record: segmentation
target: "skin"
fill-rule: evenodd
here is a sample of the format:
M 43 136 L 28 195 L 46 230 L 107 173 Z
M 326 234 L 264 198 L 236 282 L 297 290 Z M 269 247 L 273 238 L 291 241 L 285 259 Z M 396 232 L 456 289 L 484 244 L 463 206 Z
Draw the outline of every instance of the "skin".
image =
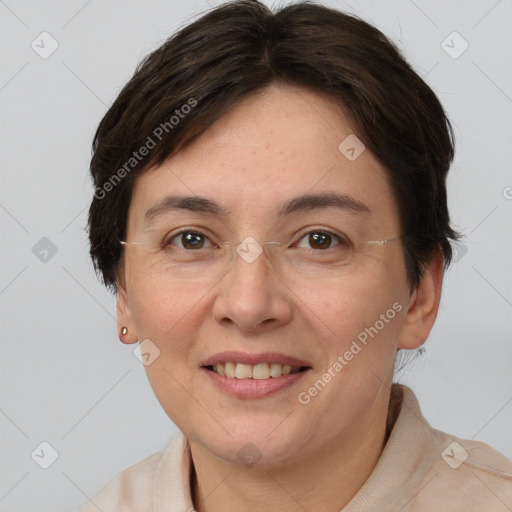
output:
M 149 339 L 162 351 L 152 364 L 145 367 L 150 384 L 166 413 L 189 439 L 195 474 L 191 485 L 195 508 L 200 512 L 254 510 L 271 504 L 278 510 L 340 510 L 350 501 L 374 469 L 385 443 L 385 428 L 394 360 L 398 348 L 411 349 L 423 345 L 434 323 L 439 305 L 443 272 L 443 257 L 440 251 L 433 259 L 419 286 L 411 294 L 400 240 L 387 246 L 368 248 L 351 268 L 329 273 L 315 281 L 294 278 L 284 283 L 268 266 L 264 257 L 249 265 L 240 259 L 220 281 L 178 282 L 147 267 L 147 252 L 127 247 L 124 257 L 124 271 L 118 291 L 117 311 L 119 326 L 128 326 L 128 333 L 119 337 L 124 344 Z M 209 226 L 219 240 L 243 240 L 247 235 L 268 242 L 279 227 L 276 209 L 278 202 L 306 192 L 336 192 L 348 194 L 365 203 L 371 211 L 366 227 L 369 239 L 377 240 L 400 235 L 398 210 L 383 166 L 368 149 L 351 162 L 337 148 L 353 130 L 336 101 L 313 92 L 285 85 L 272 85 L 238 104 L 190 146 L 170 158 L 164 165 L 144 173 L 136 183 L 128 215 L 128 241 L 141 236 L 143 213 L 168 193 L 208 196 L 233 213 L 223 222 L 185 212 L 179 226 Z M 253 353 L 275 351 L 308 361 L 312 368 L 296 385 L 267 398 L 243 399 L 232 397 L 215 387 L 199 367 L 205 358 L 226 350 Z M 403 308 L 307 405 L 300 404 L 296 396 L 314 384 L 366 327 L 372 326 L 396 302 Z M 297 215 L 291 223 L 299 229 L 312 221 L 317 227 L 333 228 L 333 209 Z M 256 465 L 248 467 L 237 458 L 238 451 L 250 441 L 262 456 Z

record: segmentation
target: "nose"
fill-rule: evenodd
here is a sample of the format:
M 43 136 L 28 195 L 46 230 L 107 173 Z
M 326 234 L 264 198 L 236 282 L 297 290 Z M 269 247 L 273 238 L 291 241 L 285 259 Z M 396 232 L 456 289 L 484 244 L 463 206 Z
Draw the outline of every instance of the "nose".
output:
M 285 284 L 272 267 L 269 255 L 273 248 L 271 244 L 259 244 L 246 240 L 233 248 L 233 254 L 230 267 L 217 286 L 217 292 L 213 309 L 214 318 L 220 323 L 237 325 L 242 331 L 254 331 L 270 328 L 275 328 L 289 322 L 292 317 L 292 296 Z

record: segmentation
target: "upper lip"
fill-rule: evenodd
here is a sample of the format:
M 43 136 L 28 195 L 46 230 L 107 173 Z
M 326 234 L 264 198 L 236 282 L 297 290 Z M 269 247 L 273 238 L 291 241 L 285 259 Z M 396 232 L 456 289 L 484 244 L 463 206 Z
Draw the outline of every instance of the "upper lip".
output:
M 291 356 L 274 352 L 265 352 L 253 354 L 235 351 L 226 351 L 214 355 L 205 360 L 201 364 L 201 366 L 212 366 L 216 364 L 230 362 L 254 365 L 261 363 L 278 363 L 284 365 L 289 365 L 295 367 L 307 367 L 312 366 L 307 362 Z

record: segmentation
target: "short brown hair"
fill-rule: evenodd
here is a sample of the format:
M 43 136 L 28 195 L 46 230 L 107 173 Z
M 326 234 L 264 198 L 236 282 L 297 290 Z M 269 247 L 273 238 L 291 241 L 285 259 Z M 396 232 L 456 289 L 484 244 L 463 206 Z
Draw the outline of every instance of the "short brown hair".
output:
M 116 292 L 119 281 L 120 240 L 125 238 L 129 203 L 136 178 L 151 167 L 161 164 L 174 153 L 190 143 L 240 100 L 273 83 L 283 83 L 301 86 L 337 99 L 349 117 L 354 131 L 385 167 L 399 208 L 407 275 L 412 290 L 418 285 L 426 266 L 437 251 L 442 248 L 446 268 L 451 261 L 452 251 L 449 239 L 456 240 L 459 235 L 450 227 L 446 193 L 446 176 L 454 156 L 454 137 L 452 128 L 436 95 L 411 67 L 394 44 L 379 30 L 356 16 L 306 1 L 286 6 L 274 12 L 256 0 L 237 0 L 220 5 L 180 30 L 141 62 L 100 123 L 94 138 L 90 169 L 95 189 L 88 220 L 91 257 L 106 286 Z

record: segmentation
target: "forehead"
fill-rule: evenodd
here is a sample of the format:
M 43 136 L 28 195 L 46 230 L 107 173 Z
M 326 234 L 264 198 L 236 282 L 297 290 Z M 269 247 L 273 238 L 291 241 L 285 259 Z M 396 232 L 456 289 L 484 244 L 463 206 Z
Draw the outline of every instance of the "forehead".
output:
M 148 209 L 169 194 L 209 196 L 239 218 L 261 215 L 273 211 L 273 205 L 282 204 L 285 199 L 309 193 L 332 191 L 349 195 L 369 206 L 372 211 L 385 212 L 392 217 L 397 213 L 385 169 L 369 150 L 364 149 L 338 102 L 334 99 L 300 88 L 281 85 L 273 85 L 244 100 L 228 111 L 211 127 L 186 148 L 179 152 L 162 165 L 146 172 L 136 181 L 130 208 L 132 221 L 138 223 Z M 344 152 L 349 145 L 355 149 L 351 154 Z

